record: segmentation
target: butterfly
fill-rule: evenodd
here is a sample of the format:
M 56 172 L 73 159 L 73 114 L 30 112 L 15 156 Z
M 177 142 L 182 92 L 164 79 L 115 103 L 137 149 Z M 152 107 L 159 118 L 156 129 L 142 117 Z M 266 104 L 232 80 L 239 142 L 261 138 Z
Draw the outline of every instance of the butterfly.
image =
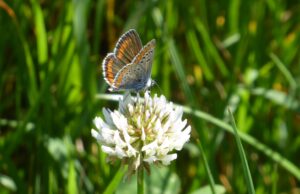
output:
M 135 29 L 131 29 L 120 37 L 117 43 L 113 52 L 107 54 L 102 63 L 103 75 L 105 80 L 110 87 L 109 91 L 120 91 L 125 90 L 138 92 L 149 88 L 154 85 L 155 81 L 151 79 L 151 72 L 154 53 L 155 43 L 156 45 L 155 39 L 151 39 L 144 47 L 138 34 Z

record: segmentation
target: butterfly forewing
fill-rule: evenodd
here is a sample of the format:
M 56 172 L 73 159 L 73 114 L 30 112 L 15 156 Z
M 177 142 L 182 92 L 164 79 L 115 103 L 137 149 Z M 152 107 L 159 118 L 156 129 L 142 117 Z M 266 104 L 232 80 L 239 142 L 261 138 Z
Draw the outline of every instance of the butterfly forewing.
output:
M 123 35 L 121 36 L 116 45 L 116 47 L 114 51 L 116 58 L 121 61 L 124 65 L 127 64 L 131 63 L 134 58 L 139 52 L 142 48 L 142 43 L 140 38 L 136 31 L 132 29 L 133 30 L 130 30 Z
M 143 75 L 147 80 L 150 78 L 152 66 L 154 51 L 156 43 L 154 39 L 153 39 L 144 46 L 144 47 L 133 60 L 132 64 L 137 64 L 141 65 L 144 70 L 144 75 Z

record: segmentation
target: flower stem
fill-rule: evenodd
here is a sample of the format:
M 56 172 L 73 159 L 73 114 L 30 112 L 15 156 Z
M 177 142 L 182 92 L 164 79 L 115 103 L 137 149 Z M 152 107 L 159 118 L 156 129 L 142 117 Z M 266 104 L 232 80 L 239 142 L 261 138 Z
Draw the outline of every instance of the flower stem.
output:
M 140 194 L 144 194 L 144 171 L 142 167 L 139 167 L 137 171 L 137 190 L 138 192 L 136 193 Z

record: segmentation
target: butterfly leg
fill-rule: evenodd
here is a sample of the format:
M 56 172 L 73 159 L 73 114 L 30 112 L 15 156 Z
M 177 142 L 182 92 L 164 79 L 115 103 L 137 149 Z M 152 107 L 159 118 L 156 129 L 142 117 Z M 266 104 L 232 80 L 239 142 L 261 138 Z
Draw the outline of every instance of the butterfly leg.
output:
M 136 92 L 136 99 L 137 99 L 136 103 L 140 103 L 140 93 L 138 92 Z

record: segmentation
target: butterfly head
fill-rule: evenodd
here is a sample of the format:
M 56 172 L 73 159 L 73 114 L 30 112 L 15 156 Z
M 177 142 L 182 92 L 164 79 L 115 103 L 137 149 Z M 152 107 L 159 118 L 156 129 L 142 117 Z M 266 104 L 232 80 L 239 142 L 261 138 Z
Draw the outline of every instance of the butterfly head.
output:
M 155 80 L 153 80 L 150 78 L 147 83 L 147 88 L 151 88 L 152 87 L 156 84 Z
M 154 80 L 150 78 L 149 78 L 144 89 L 145 90 L 147 90 L 151 88 L 156 84 L 155 80 Z

